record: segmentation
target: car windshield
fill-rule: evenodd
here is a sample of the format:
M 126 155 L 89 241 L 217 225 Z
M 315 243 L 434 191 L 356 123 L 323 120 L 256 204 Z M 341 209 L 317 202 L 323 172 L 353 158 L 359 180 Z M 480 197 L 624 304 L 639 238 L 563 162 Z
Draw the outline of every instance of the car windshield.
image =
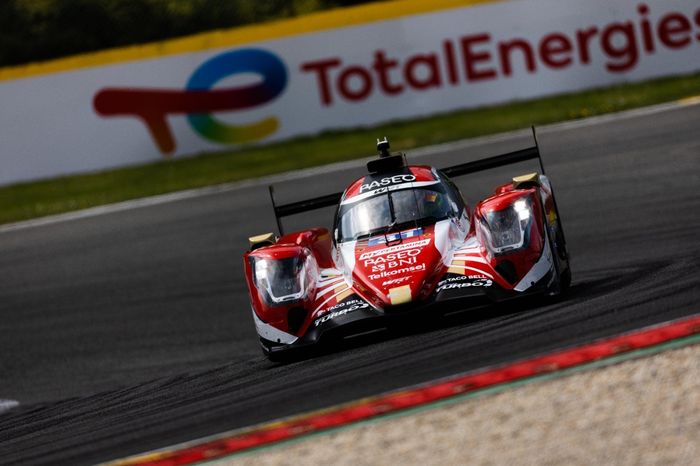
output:
M 446 218 L 452 214 L 453 210 L 442 186 L 437 184 L 426 188 L 391 191 L 353 203 L 342 206 L 339 212 L 339 220 L 337 226 L 340 241 L 349 241 L 373 234 L 385 231 L 389 228 L 400 228 L 408 224 L 431 224 Z

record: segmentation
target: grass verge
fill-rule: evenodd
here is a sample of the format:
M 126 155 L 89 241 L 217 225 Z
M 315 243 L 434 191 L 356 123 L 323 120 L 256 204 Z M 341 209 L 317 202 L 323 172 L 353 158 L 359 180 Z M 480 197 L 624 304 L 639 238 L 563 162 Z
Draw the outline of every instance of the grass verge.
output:
M 700 74 L 649 81 L 488 107 L 458 111 L 410 121 L 391 122 L 374 127 L 353 129 L 340 132 L 326 132 L 314 137 L 301 138 L 269 145 L 200 155 L 195 157 L 159 161 L 139 166 L 83 175 L 76 175 L 0 187 L 0 224 L 180 190 L 235 181 L 366 156 L 372 154 L 372 140 L 378 135 L 390 135 L 393 147 L 404 150 L 411 148 L 561 121 L 607 113 L 700 95 Z

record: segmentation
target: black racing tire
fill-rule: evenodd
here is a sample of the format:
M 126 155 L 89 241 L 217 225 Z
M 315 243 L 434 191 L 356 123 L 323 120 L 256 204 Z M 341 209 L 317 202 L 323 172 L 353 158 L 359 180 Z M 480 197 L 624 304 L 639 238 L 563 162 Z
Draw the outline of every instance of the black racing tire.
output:
M 564 232 L 556 201 L 554 201 L 554 210 L 556 217 L 556 229 L 553 235 L 550 231 L 547 218 L 543 219 L 544 224 L 543 226 L 552 255 L 555 276 L 552 283 L 545 292 L 547 296 L 557 298 L 566 292 L 570 286 L 571 282 L 570 258 L 566 244 Z M 539 198 L 542 212 L 546 212 L 542 198 Z M 551 195 L 554 196 L 553 190 Z
M 551 249 L 554 267 L 555 279 L 548 289 L 547 294 L 552 297 L 558 297 L 565 293 L 569 288 L 572 280 L 568 251 L 564 242 L 561 221 L 557 217 L 557 230 L 555 234 L 555 238 L 548 234 L 548 242 Z

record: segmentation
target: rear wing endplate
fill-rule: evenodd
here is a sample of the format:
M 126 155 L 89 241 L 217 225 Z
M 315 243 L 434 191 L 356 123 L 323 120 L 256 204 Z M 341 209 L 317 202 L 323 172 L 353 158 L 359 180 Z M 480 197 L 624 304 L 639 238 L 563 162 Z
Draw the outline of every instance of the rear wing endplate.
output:
M 539 150 L 535 128 L 533 125 L 532 132 L 535 145 L 527 148 L 487 158 L 439 169 L 446 175 L 452 178 L 530 160 L 537 159 L 542 174 L 545 175 L 545 171 Z M 280 235 L 284 235 L 281 218 L 313 210 L 337 205 L 341 199 L 343 192 L 339 192 L 318 197 L 281 205 L 276 205 L 273 186 L 268 186 L 277 225 Z

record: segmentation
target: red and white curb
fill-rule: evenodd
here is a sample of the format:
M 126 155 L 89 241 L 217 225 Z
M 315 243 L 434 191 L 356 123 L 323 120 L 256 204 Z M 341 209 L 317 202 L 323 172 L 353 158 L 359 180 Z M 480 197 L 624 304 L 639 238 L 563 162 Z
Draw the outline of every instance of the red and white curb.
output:
M 627 354 L 631 357 L 640 350 L 700 334 L 700 313 L 692 317 L 655 326 L 573 348 L 509 364 L 432 382 L 412 388 L 385 394 L 247 429 L 234 431 L 145 454 L 109 463 L 113 466 L 157 466 L 167 466 L 188 465 L 219 458 L 298 437 L 413 408 L 528 378 L 536 377 Z

